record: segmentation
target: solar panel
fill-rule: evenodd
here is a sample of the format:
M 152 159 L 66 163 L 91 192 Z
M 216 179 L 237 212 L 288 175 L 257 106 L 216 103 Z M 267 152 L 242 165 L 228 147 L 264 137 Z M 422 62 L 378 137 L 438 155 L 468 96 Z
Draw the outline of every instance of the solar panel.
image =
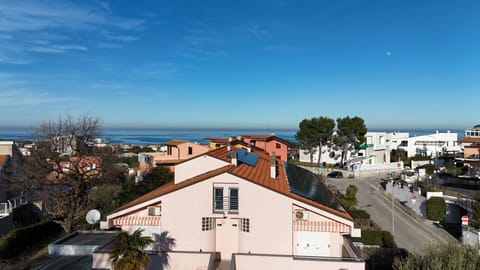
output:
M 290 164 L 284 163 L 285 165 L 290 191 L 301 196 L 312 200 L 343 212 L 347 212 L 345 210 L 335 198 L 333 195 L 321 181 L 312 173 L 304 169 Z
M 259 159 L 259 156 L 251 152 L 248 152 L 243 149 L 238 149 L 234 151 L 238 152 L 237 153 L 237 160 L 250 166 L 255 167 Z M 233 152 L 227 154 L 227 157 L 231 158 Z

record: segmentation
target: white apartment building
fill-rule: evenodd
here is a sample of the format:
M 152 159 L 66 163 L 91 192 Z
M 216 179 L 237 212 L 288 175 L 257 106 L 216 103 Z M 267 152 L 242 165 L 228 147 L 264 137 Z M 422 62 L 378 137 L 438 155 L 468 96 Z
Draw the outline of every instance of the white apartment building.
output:
M 436 157 L 441 153 L 454 152 L 459 152 L 462 150 L 459 142 L 458 141 L 458 134 L 449 131 L 441 133 L 437 130 L 435 133 L 427 135 L 423 135 L 411 137 L 405 138 L 407 139 L 402 139 L 401 144 L 397 147 L 400 149 L 404 149 L 407 153 L 408 157 L 412 157 L 418 154 L 429 156 Z

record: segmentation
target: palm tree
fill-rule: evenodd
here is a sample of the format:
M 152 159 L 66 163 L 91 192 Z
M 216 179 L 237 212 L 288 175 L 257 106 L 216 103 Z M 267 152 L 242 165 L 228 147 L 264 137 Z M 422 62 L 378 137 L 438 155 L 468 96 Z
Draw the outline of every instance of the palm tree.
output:
M 127 232 L 121 231 L 116 237 L 115 242 L 112 249 L 110 253 L 110 257 L 113 261 L 113 268 L 116 270 L 139 270 L 143 269 L 149 263 L 150 259 L 148 254 L 143 250 L 148 246 L 155 242 L 149 237 L 141 236 L 143 229 L 136 229 L 130 236 Z

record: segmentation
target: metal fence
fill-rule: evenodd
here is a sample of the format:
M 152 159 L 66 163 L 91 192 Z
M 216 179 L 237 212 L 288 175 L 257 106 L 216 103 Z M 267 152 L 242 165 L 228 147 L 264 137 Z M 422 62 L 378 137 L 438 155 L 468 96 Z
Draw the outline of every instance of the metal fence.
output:
M 10 214 L 13 210 L 14 209 L 20 206 L 24 205 L 28 203 L 28 200 L 22 197 L 15 197 L 3 203 L 0 203 L 0 216 L 5 216 Z

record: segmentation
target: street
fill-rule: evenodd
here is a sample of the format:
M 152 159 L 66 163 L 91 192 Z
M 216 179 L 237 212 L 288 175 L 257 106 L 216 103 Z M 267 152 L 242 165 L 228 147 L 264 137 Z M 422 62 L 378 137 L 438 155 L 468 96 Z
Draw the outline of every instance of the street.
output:
M 358 187 L 357 199 L 358 201 L 357 208 L 367 211 L 370 215 L 372 220 L 380 226 L 384 230 L 390 231 L 394 236 L 395 241 L 399 247 L 404 248 L 410 252 L 419 251 L 430 245 L 451 242 L 457 242 L 457 240 L 447 232 L 428 221 L 426 221 L 407 210 L 397 201 L 395 201 L 394 220 L 394 228 L 392 225 L 392 202 L 390 197 L 384 193 L 380 183 L 380 177 L 370 177 L 366 178 L 338 179 L 327 178 L 327 182 L 335 185 L 339 191 L 345 194 L 345 191 L 350 183 Z

